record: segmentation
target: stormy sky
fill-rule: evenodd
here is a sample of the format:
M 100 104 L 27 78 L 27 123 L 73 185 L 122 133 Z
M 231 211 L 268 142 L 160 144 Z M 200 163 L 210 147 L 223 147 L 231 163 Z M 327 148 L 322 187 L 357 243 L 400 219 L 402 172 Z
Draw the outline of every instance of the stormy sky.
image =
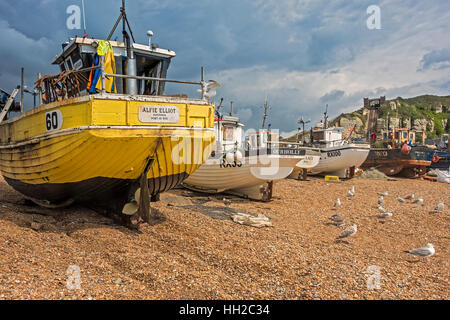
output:
M 450 95 L 450 0 L 413 1 L 339 0 L 331 1 L 319 0 L 127 0 L 127 11 L 137 42 L 147 43 L 146 30 L 154 31 L 153 41 L 163 48 L 174 50 L 177 54 L 172 62 L 168 77 L 174 79 L 199 80 L 201 66 L 205 66 L 207 79 L 214 79 L 223 85 L 218 90 L 216 101 L 223 97 L 228 112 L 230 100 L 234 102 L 235 110 L 248 129 L 261 126 L 264 99 L 268 97 L 270 106 L 268 123 L 284 132 L 296 131 L 298 118 L 302 116 L 315 122 L 320 120 L 326 104 L 332 117 L 361 107 L 363 97 L 377 97 L 385 94 L 389 100 L 398 96 L 409 97 L 424 94 Z M 0 87 L 9 91 L 20 83 L 20 68 L 25 66 L 26 84 L 31 87 L 39 71 L 45 74 L 57 74 L 57 68 L 49 63 L 61 50 L 61 43 L 74 35 L 83 36 L 83 30 L 68 30 L 66 23 L 70 15 L 65 12 L 70 5 L 81 5 L 81 0 L 1 0 L 0 5 Z M 87 31 L 90 37 L 106 38 L 118 16 L 121 0 L 85 0 Z M 172 85 L 168 88 L 169 93 L 196 92 L 184 86 Z M 371 4 L 380 8 L 379 20 L 374 21 L 373 11 L 366 11 Z M 121 39 L 120 31 L 112 37 Z M 28 97 L 27 102 L 32 106 L 32 100 Z

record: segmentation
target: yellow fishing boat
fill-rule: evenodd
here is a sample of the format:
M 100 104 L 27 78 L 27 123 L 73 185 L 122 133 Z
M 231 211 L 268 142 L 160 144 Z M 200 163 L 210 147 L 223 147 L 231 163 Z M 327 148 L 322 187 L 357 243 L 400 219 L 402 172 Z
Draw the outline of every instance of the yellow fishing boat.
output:
M 39 106 L 8 119 L 3 119 L 12 103 L 4 105 L 0 122 L 0 170 L 8 184 L 31 200 L 43 206 L 56 207 L 68 205 L 76 201 L 93 203 L 97 206 L 104 206 L 128 223 L 135 224 L 138 220 L 148 221 L 150 217 L 150 199 L 157 200 L 159 194 L 178 185 L 201 165 L 211 153 L 214 140 L 214 106 L 206 98 L 209 89 L 219 85 L 214 82 L 206 83 L 202 80 L 198 82 L 168 80 L 166 76 L 170 60 L 176 55 L 173 51 L 161 49 L 150 43 L 146 45 L 132 43 L 126 35 L 123 42 L 83 38 L 75 38 L 63 46 L 63 52 L 53 61 L 61 67 L 60 75 L 42 77 L 36 83 L 42 102 Z M 165 82 L 173 82 L 199 85 L 203 98 L 192 99 L 184 95 L 172 96 L 163 95 Z

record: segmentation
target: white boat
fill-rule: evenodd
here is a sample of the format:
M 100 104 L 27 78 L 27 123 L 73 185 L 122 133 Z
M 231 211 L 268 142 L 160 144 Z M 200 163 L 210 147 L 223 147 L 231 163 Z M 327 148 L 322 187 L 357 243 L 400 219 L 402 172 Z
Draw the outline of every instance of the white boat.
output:
M 289 178 L 297 179 L 302 180 L 304 172 L 307 172 L 318 165 L 321 157 L 320 149 L 318 148 L 305 147 L 303 144 L 297 143 L 288 143 L 287 147 L 295 146 L 299 149 L 305 149 L 305 155 L 303 159 L 297 163 L 292 172 L 289 176 Z
M 348 178 L 352 176 L 352 169 L 356 168 L 362 165 L 368 156 L 370 149 L 370 145 L 363 143 L 352 143 L 348 140 L 342 137 L 343 128 L 339 127 L 333 127 L 329 128 L 323 128 L 313 129 L 313 138 L 312 145 L 320 148 L 321 154 L 319 164 L 309 171 L 309 174 L 316 175 L 334 175 L 343 178 Z
M 223 115 L 219 120 L 215 121 L 215 133 L 216 141 L 215 150 L 209 159 L 184 181 L 183 185 L 192 190 L 210 193 L 219 193 L 223 192 L 257 200 L 268 201 L 272 196 L 272 190 L 273 182 L 285 178 L 291 174 L 296 164 L 303 160 L 307 161 L 305 157 L 307 148 L 289 148 L 281 147 L 276 133 L 264 130 L 249 133 L 245 140 L 244 146 L 242 146 L 242 125 L 237 117 Z

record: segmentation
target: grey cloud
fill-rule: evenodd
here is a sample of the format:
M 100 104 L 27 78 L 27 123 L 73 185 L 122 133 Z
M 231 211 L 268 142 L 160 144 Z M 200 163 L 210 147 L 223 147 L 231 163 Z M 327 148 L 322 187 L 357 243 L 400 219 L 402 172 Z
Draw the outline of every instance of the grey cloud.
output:
M 450 49 L 446 48 L 445 48 L 438 50 L 434 50 L 424 55 L 421 60 L 420 63 L 419 71 L 423 71 L 429 69 L 442 69 L 450 67 Z
M 324 103 L 326 102 L 338 100 L 342 98 L 344 96 L 345 92 L 341 90 L 334 90 L 328 93 L 327 93 L 320 98 L 320 101 Z

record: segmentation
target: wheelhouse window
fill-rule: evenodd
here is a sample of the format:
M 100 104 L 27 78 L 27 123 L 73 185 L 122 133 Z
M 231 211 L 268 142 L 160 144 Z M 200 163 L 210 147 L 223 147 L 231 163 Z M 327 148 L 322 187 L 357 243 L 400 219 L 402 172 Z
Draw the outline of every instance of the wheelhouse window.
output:
M 222 132 L 223 140 L 226 141 L 233 141 L 234 139 L 234 128 L 229 126 L 223 126 L 222 128 Z

